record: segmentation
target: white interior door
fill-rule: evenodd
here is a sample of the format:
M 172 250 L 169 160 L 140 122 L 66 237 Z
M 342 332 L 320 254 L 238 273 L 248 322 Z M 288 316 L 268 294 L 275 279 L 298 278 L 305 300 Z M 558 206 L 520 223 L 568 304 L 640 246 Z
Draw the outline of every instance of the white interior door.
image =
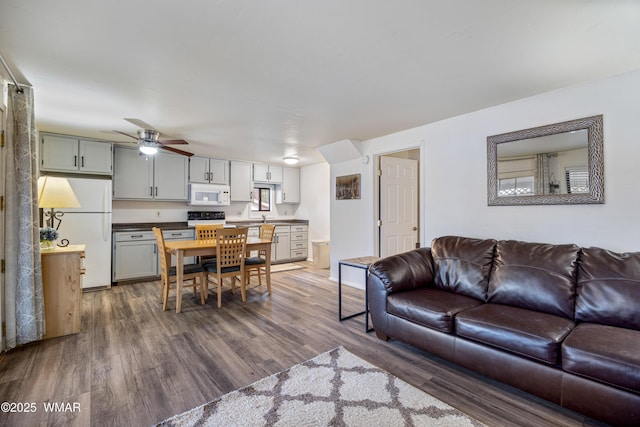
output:
M 380 160 L 380 168 L 381 172 L 380 183 L 380 256 L 384 257 L 414 249 L 418 240 L 418 161 L 411 159 L 382 156 Z

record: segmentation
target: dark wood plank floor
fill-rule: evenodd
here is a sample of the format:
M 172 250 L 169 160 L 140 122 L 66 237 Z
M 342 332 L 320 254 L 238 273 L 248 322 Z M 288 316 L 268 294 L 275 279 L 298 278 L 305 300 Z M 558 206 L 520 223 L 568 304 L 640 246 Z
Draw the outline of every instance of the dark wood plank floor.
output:
M 105 291 L 85 293 L 83 297 L 82 333 L 27 345 L 5 354 L 0 363 L 0 401 L 35 403 L 37 411 L 32 413 L 0 413 L 0 425 L 23 426 L 50 425 L 87 425 L 144 426 L 153 424 L 339 346 L 388 371 L 491 426 L 568 426 L 597 425 L 592 420 L 463 370 L 396 341 L 382 342 L 373 333 L 365 334 L 363 315 L 340 323 L 337 319 L 337 284 L 328 281 L 328 270 L 314 269 L 311 263 L 303 263 L 306 269 L 273 273 L 273 295 L 268 297 L 264 288 L 253 286 L 248 292 L 248 301 L 244 303 L 227 289 L 223 295 L 223 307 L 218 310 L 214 292 L 203 307 L 192 294 L 185 293 L 182 313 L 162 312 L 159 302 L 158 282 L 121 285 Z M 343 300 L 345 313 L 361 311 L 364 297 L 362 291 L 346 287 Z M 78 403 L 81 411 L 45 412 L 44 402 Z M 175 298 L 172 293 L 169 306 L 175 308 Z

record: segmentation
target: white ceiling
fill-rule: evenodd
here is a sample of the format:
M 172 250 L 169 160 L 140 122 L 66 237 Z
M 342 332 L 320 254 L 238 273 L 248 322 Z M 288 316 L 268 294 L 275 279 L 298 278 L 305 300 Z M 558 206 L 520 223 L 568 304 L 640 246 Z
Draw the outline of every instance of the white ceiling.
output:
M 114 129 L 134 134 L 137 128 L 122 118 L 138 118 L 156 127 L 167 138 L 183 138 L 191 143 L 184 149 L 203 155 L 280 163 L 283 155 L 298 154 L 303 165 L 323 161 L 316 147 L 345 139 L 363 140 L 548 91 L 640 68 L 640 3 L 636 0 L 529 0 L 260 0 L 155 0 L 0 0 L 0 50 L 21 83 L 33 84 L 36 98 L 36 117 L 39 129 L 124 142 L 128 138 L 106 131 Z

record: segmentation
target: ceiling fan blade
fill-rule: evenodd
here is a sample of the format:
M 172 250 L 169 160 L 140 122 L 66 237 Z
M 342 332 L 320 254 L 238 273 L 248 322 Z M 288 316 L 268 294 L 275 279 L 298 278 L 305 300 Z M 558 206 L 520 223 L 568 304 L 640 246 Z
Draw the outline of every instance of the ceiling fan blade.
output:
M 182 155 L 189 157 L 193 156 L 195 154 L 188 152 L 169 146 L 161 145 L 160 148 Z
M 185 145 L 183 144 L 188 144 L 188 142 L 184 140 L 158 140 L 157 142 L 162 145 L 173 145 L 180 144 Z
M 134 118 L 125 118 L 123 119 L 134 125 L 140 128 L 148 130 L 153 130 L 158 131 L 155 128 L 142 120 Z
M 134 136 L 124 132 L 116 130 L 114 130 L 112 131 L 126 136 L 127 136 L 136 140 L 138 140 L 138 137 Z

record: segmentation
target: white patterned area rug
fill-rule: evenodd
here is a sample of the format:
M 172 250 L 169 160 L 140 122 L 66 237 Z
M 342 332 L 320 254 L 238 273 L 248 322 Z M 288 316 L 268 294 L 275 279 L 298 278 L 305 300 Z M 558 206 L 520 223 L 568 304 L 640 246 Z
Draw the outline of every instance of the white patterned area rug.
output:
M 258 381 L 246 387 L 229 393 L 215 400 L 161 422 L 159 426 L 361 426 L 483 426 L 479 422 L 439 400 L 348 352 L 342 346 L 289 369 Z

